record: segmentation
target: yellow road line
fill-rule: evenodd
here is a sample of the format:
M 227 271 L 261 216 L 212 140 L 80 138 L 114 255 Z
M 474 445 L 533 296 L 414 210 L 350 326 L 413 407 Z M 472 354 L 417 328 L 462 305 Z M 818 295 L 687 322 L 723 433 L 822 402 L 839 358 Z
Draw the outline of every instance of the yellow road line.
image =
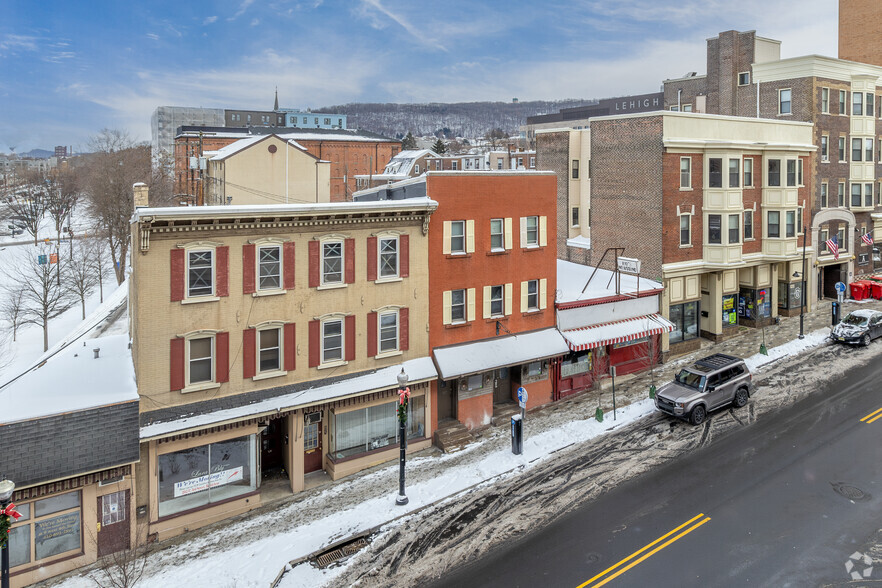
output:
M 644 547 L 625 558 L 581 584 L 576 588 L 584 588 L 599 578 L 647 550 L 701 518 L 705 516 L 702 512 Z M 597 588 L 650 556 L 711 519 L 707 517 L 691 528 L 688 529 L 618 572 L 601 583 L 594 586 L 593 588 Z
M 865 422 L 870 423 L 881 417 L 882 417 L 882 408 L 881 408 L 862 418 L 860 422 Z

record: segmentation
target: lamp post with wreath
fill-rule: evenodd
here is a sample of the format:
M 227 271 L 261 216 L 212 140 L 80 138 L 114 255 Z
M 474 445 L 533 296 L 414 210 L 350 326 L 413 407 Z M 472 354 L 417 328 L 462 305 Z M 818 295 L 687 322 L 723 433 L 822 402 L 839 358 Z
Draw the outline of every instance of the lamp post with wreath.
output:
M 10 571 L 9 558 L 9 533 L 11 525 L 10 517 L 17 519 L 23 516 L 15 510 L 15 505 L 10 502 L 15 489 L 15 483 L 5 478 L 0 483 L 0 588 L 9 588 L 10 584 L 9 569 Z
M 396 499 L 396 505 L 404 505 L 408 504 L 408 499 L 405 493 L 405 470 L 407 434 L 406 436 L 407 413 L 410 391 L 407 386 L 408 378 L 402 366 L 401 373 L 397 375 L 399 398 L 397 408 L 397 413 L 399 424 L 400 457 L 399 460 L 399 493 Z

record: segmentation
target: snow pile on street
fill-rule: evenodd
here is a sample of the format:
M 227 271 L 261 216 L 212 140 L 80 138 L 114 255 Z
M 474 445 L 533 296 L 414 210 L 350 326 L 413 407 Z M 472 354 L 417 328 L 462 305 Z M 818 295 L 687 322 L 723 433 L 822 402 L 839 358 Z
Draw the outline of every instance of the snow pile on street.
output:
M 830 333 L 830 328 L 823 328 L 806 334 L 804 339 L 794 339 L 782 345 L 768 349 L 768 356 L 758 353 L 744 360 L 749 369 L 753 372 L 762 366 L 789 356 L 796 355 L 811 348 L 817 347 L 826 343 Z

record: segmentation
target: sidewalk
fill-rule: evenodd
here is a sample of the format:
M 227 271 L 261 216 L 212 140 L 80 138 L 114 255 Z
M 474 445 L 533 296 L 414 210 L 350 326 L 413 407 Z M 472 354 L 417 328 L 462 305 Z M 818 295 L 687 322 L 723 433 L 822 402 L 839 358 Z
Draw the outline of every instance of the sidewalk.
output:
M 399 471 L 395 462 L 384 464 L 334 483 L 327 483 L 270 504 L 245 515 L 224 521 L 161 544 L 150 557 L 144 579 L 145 585 L 202 585 L 211 577 L 218 587 L 271 586 L 288 564 L 402 517 L 406 517 L 479 485 L 538 466 L 561 448 L 584 443 L 655 411 L 647 393 L 653 376 L 647 373 L 631 378 L 618 378 L 616 384 L 617 416 L 613 421 L 611 391 L 607 389 L 581 394 L 529 412 L 525 421 L 526 441 L 523 455 L 511 455 L 508 425 L 480 431 L 476 442 L 460 452 L 445 455 L 433 448 L 409 457 L 407 464 L 407 494 L 411 502 L 405 507 L 394 506 Z M 783 318 L 780 324 L 765 328 L 765 341 L 771 356 L 752 357 L 751 361 L 768 364 L 781 354 L 795 354 L 804 349 L 822 344 L 830 321 L 830 302 L 823 302 L 805 317 L 806 340 L 794 342 L 799 332 L 799 317 Z M 701 350 L 675 358 L 653 370 L 657 387 L 667 381 L 686 363 L 715 351 L 749 358 L 758 354 L 763 332 L 745 328 L 739 336 L 716 345 L 705 341 Z M 342 568 L 321 571 L 305 563 L 283 576 L 280 587 L 329 584 Z M 84 569 L 77 575 L 48 584 L 80 588 L 94 585 Z M 882 309 L 882 300 L 865 303 L 845 303 L 842 315 L 857 308 Z M 593 419 L 599 398 L 607 413 L 602 424 Z

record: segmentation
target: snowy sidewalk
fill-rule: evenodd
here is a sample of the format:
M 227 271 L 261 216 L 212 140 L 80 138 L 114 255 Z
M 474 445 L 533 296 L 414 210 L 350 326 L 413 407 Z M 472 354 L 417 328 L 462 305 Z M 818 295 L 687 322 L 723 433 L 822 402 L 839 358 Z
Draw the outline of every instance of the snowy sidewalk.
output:
M 648 382 L 645 376 L 617 387 L 617 415 L 607 412 L 602 423 L 593 419 L 598 400 L 594 392 L 561 401 L 528 414 L 525 425 L 526 440 L 522 456 L 511 454 L 508 427 L 485 430 L 476 443 L 457 453 L 439 456 L 434 450 L 409 458 L 407 465 L 407 494 L 411 502 L 405 507 L 396 506 L 398 468 L 395 461 L 342 481 L 307 491 L 244 516 L 223 522 L 162 545 L 149 558 L 144 585 L 202 585 L 209 581 L 219 587 L 270 586 L 290 561 L 301 559 L 330 545 L 365 532 L 502 476 L 512 476 L 541 464 L 566 446 L 586 442 L 655 411 L 647 396 Z M 801 340 L 795 339 L 769 350 L 769 356 L 755 354 L 747 359 L 752 370 L 762 372 L 763 365 L 823 344 L 830 329 L 821 327 Z M 317 586 L 331 581 L 342 569 L 319 570 L 307 563 L 285 573 L 279 586 Z M 664 383 L 672 372 L 689 359 L 709 353 L 710 349 L 703 349 L 655 369 L 656 384 Z M 60 582 L 67 588 L 93 586 L 86 573 Z M 753 338 L 746 336 L 740 347 L 753 346 Z M 606 406 L 610 394 L 605 391 L 601 398 Z M 718 344 L 712 351 L 723 351 Z

